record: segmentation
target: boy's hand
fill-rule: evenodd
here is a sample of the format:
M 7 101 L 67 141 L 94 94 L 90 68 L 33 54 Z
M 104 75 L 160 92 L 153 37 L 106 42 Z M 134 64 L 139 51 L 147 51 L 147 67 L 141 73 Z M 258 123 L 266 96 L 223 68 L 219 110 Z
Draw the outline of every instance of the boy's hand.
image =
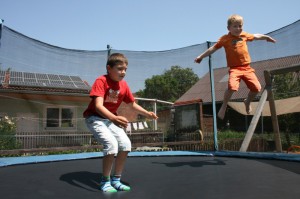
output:
M 261 34 L 254 34 L 254 39 L 257 40 L 267 40 L 265 41 L 274 43 L 277 41 L 271 37 L 267 35 Z
M 195 58 L 194 62 L 196 63 L 200 63 L 202 60 L 199 56 Z
M 275 43 L 277 41 L 271 37 L 268 37 L 267 40 L 267 42 L 270 42 Z
M 120 127 L 122 128 L 126 128 L 128 124 L 129 121 L 124 117 L 122 116 L 116 116 L 115 118 L 111 120 L 115 125 Z
M 148 112 L 148 119 L 156 119 L 159 117 L 153 112 Z

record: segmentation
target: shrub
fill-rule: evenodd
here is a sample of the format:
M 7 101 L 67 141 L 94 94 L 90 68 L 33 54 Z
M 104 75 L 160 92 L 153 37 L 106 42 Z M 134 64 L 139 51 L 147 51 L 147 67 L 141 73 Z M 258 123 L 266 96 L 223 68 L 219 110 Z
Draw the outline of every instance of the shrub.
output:
M 3 150 L 16 149 L 18 146 L 15 135 L 16 131 L 16 125 L 13 119 L 12 119 L 7 116 L 3 116 L 5 117 L 0 117 L 0 150 Z

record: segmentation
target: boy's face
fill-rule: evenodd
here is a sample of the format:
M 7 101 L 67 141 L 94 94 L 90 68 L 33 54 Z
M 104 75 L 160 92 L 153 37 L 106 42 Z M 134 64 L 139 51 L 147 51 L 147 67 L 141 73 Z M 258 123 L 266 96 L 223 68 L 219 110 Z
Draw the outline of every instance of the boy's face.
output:
M 126 63 L 122 64 L 116 65 L 112 67 L 111 68 L 108 64 L 107 68 L 108 74 L 111 79 L 115 81 L 120 81 L 125 77 L 126 73 L 127 67 Z
M 235 36 L 238 36 L 242 33 L 243 29 L 243 23 L 241 22 L 233 22 L 229 27 L 228 25 L 228 29 L 231 34 Z

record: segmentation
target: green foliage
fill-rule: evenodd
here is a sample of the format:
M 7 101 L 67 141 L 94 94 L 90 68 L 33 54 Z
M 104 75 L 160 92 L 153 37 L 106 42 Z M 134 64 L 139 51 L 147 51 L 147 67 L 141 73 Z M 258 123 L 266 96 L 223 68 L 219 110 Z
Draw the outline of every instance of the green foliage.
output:
M 222 141 L 228 139 L 243 139 L 245 137 L 245 133 L 243 132 L 239 132 L 228 130 L 224 130 L 226 131 L 222 131 L 218 132 L 218 141 Z
M 156 75 L 149 79 L 146 79 L 145 84 L 145 89 L 137 92 L 138 96 L 147 98 L 151 98 L 168 101 L 174 102 L 176 100 L 181 96 L 199 80 L 198 76 L 195 74 L 191 68 L 182 68 L 179 66 L 172 66 L 170 70 L 165 71 L 163 75 Z
M 16 149 L 18 146 L 15 136 L 16 127 L 15 123 L 12 119 L 7 116 L 3 116 L 5 117 L 0 117 L 0 150 L 3 150 Z
M 300 94 L 300 72 L 291 72 L 289 73 L 277 75 L 274 76 L 274 83 L 273 90 L 275 98 L 276 99 L 282 99 L 299 96 Z
M 221 143 L 227 140 L 232 140 L 239 139 L 243 140 L 246 134 L 245 132 L 239 132 L 228 130 L 224 130 L 226 131 L 219 131 L 218 134 L 218 142 Z M 300 145 L 300 133 L 291 133 L 289 137 L 289 144 L 286 138 L 286 132 L 281 132 L 281 142 L 283 150 L 287 150 L 291 145 Z M 267 141 L 274 141 L 275 137 L 274 133 L 269 133 L 257 134 L 255 133 L 252 138 L 252 140 L 257 139 L 263 139 Z
M 285 74 L 275 75 L 274 78 L 274 85 L 273 90 L 275 99 L 282 99 L 299 96 L 300 94 L 300 73 L 299 71 L 297 72 L 290 72 Z M 299 127 L 300 119 L 299 117 L 300 113 L 290 113 L 292 114 L 287 114 L 278 116 L 278 121 L 280 128 L 284 130 L 284 134 L 286 139 L 287 145 L 291 145 L 292 143 L 291 137 L 291 133 L 299 131 Z

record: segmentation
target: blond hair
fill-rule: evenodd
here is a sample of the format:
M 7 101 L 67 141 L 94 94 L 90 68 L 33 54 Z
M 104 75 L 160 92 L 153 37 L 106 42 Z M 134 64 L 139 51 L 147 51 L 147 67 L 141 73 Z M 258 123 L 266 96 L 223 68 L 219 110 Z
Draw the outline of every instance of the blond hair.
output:
M 229 17 L 227 23 L 228 27 L 232 24 L 236 22 L 242 23 L 243 25 L 243 17 L 239 15 L 235 14 L 230 16 Z

